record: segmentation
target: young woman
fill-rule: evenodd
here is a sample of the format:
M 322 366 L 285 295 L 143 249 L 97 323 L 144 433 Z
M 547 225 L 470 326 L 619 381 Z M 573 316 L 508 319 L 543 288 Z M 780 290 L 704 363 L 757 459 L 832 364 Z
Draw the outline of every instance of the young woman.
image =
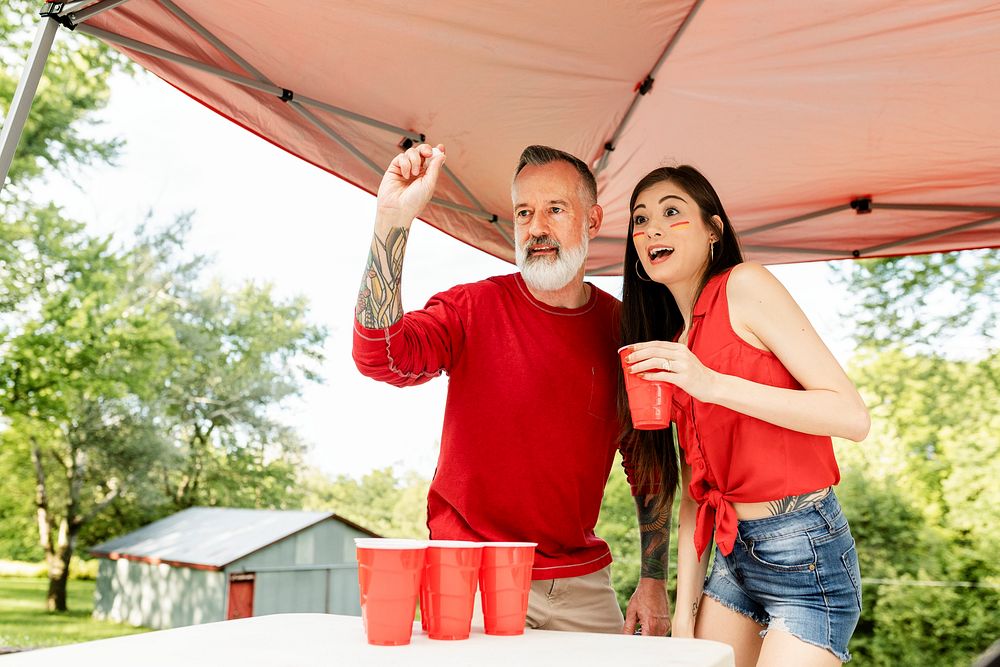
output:
M 634 188 L 624 274 L 622 321 L 624 342 L 631 344 L 627 372 L 674 385 L 674 412 L 681 449 L 681 495 L 674 636 L 692 636 L 726 642 L 734 647 L 737 665 L 836 665 L 849 659 L 847 645 L 860 616 L 861 592 L 857 555 L 849 526 L 831 487 L 840 480 L 830 436 L 861 441 L 869 430 L 869 414 L 856 389 L 784 287 L 763 266 L 744 262 L 732 227 L 715 190 L 696 169 L 684 166 L 655 169 Z M 624 438 L 646 478 L 677 479 L 663 433 L 631 431 Z M 705 579 L 712 540 L 718 545 L 711 574 Z M 667 499 L 674 491 L 665 483 L 661 491 Z

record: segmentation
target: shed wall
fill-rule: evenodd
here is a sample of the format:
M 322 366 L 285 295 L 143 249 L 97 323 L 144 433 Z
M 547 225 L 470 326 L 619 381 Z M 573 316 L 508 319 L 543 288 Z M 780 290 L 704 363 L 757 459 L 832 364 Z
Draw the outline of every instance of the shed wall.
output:
M 101 558 L 95 591 L 94 614 L 96 618 L 161 629 L 224 620 L 226 585 L 226 575 L 220 571 L 210 571 L 120 559 L 116 560 Z
M 326 520 L 235 562 L 226 568 L 227 575 L 234 572 L 256 572 L 254 599 L 254 615 L 297 612 L 319 612 L 360 615 L 359 595 L 354 537 L 371 537 L 335 520 Z M 291 569 L 299 566 L 319 566 L 338 565 L 347 567 L 308 569 Z

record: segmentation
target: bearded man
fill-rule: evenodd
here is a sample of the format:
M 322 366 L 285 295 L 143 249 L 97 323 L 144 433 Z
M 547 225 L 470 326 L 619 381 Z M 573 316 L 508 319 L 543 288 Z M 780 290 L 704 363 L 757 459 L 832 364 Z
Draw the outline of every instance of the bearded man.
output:
M 611 551 L 594 531 L 617 445 L 618 301 L 583 279 L 589 241 L 600 231 L 604 211 L 597 203 L 595 178 L 585 163 L 564 151 L 534 145 L 523 150 L 512 183 L 516 262 L 520 272 L 459 286 L 432 297 L 422 310 L 403 313 L 400 294 L 402 262 L 410 225 L 430 201 L 445 157 L 444 146 L 418 145 L 392 160 L 379 187 L 374 237 L 355 315 L 353 357 L 363 375 L 398 386 L 417 385 L 446 372 L 450 377 L 438 465 L 428 494 L 428 526 L 431 539 L 486 541 L 528 541 L 537 543 L 527 622 L 530 628 L 630 634 L 641 624 L 643 634 L 666 634 L 670 624 L 665 585 L 669 547 L 669 508 L 656 510 L 656 488 L 635 488 L 643 548 L 643 572 L 624 619 L 610 583 Z

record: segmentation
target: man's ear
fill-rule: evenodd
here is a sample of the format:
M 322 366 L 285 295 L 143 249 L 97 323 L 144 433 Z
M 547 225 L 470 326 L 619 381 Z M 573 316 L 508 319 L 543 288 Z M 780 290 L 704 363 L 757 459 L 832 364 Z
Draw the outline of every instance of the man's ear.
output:
M 588 235 L 590 239 L 595 238 L 598 234 L 602 225 L 603 219 L 603 208 L 598 204 L 592 205 L 588 214 Z

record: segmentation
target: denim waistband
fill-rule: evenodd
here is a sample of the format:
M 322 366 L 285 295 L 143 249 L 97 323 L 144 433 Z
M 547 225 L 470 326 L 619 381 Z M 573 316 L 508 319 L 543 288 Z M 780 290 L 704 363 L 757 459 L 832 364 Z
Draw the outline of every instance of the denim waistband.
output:
M 846 522 L 841 506 L 832 488 L 827 495 L 806 507 L 790 512 L 764 518 L 738 521 L 738 533 L 741 538 L 760 539 L 822 527 L 835 530 Z

